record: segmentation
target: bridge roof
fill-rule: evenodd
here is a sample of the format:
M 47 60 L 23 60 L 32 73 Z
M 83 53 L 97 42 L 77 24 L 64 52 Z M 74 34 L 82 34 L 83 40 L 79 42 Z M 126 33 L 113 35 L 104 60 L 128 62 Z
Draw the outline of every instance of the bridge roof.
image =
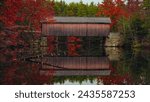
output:
M 86 24 L 110 24 L 111 22 L 110 18 L 106 17 L 54 17 L 54 19 L 53 19 L 55 23 L 68 23 L 75 24 L 73 23 L 78 24 L 83 24 L 81 23 Z M 42 23 L 49 23 L 49 21 L 45 21 L 47 20 L 40 22 Z

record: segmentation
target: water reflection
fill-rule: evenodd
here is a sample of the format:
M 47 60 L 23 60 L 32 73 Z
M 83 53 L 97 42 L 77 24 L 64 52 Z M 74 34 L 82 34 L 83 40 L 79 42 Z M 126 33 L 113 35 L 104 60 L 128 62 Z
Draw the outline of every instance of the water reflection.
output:
M 60 85 L 64 84 L 71 85 L 82 84 L 86 85 L 87 84 L 91 85 L 114 84 L 150 84 L 150 51 L 145 49 L 144 50 L 140 49 L 131 50 L 131 49 L 114 48 L 110 47 L 106 48 L 102 47 L 95 43 L 91 43 L 90 46 L 86 46 L 87 44 L 82 43 L 83 38 L 77 43 L 71 43 L 71 45 L 67 44 L 55 44 L 57 43 L 48 44 L 52 46 L 47 46 L 18 49 L 10 49 L 8 48 L 0 50 L 0 84 L 38 84 L 53 84 Z

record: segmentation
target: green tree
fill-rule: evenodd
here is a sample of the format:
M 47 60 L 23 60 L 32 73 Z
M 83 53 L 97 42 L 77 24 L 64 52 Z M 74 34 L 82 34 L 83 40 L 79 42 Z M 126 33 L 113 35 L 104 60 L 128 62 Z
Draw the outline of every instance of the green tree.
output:
M 149 36 L 150 36 L 150 0 L 144 0 L 143 5 L 144 12 L 145 16 L 145 25 L 144 25 L 147 30 L 148 28 L 149 32 Z
M 83 16 L 87 16 L 87 8 L 85 4 L 84 5 L 82 1 L 81 0 L 79 4 L 78 2 L 78 9 L 77 16 L 82 17 Z
M 131 24 L 131 20 L 127 18 L 123 17 L 119 19 L 117 24 L 118 28 L 118 32 L 120 32 L 120 34 L 121 34 L 123 38 L 122 38 L 124 46 L 131 46 L 133 42 L 134 38 L 133 40 L 134 36 L 133 32 L 132 34 Z
M 86 17 L 91 17 L 95 16 L 98 10 L 98 5 L 95 5 L 92 1 L 91 4 L 85 4 L 81 1 L 78 3 L 73 2 L 68 4 L 63 1 L 56 1 L 55 3 L 54 1 L 54 6 L 55 16 L 74 16 L 83 17 L 88 16 Z
M 146 9 L 150 9 L 150 0 L 144 0 L 144 3 L 143 1 L 144 6 Z
M 88 4 L 88 10 L 87 8 L 88 13 L 88 16 L 91 17 L 95 16 L 98 11 L 98 5 L 95 5 L 94 2 L 91 2 L 89 6 Z
M 133 17 L 131 24 L 132 33 L 133 33 L 136 38 L 134 39 L 138 39 L 136 40 L 140 43 L 142 43 L 142 40 L 147 36 L 148 32 L 146 28 L 144 26 L 144 21 L 138 16 L 134 16 L 136 17 Z
M 77 16 L 78 7 L 76 3 L 73 2 L 69 4 L 67 8 L 67 15 L 70 16 Z
M 66 16 L 67 12 L 67 4 L 63 1 L 59 1 L 61 2 L 54 2 L 54 6 L 55 16 Z

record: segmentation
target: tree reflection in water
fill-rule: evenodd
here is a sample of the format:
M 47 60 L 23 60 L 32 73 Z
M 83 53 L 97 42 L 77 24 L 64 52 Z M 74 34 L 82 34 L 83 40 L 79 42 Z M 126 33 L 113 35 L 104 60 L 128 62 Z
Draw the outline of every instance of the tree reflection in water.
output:
M 49 74 L 47 75 L 40 75 L 39 70 L 41 68 L 40 64 L 35 64 L 24 61 L 21 61 L 16 57 L 19 51 L 19 49 L 14 50 L 8 49 L 4 49 L 6 50 L 1 51 L 0 64 L 0 72 L 1 76 L 0 83 L 3 84 L 18 84 L 16 85 L 25 84 L 30 84 L 28 85 L 36 84 L 34 85 L 43 84 L 51 84 L 51 81 L 53 76 L 54 70 L 51 69 L 49 70 L 48 71 Z
M 85 48 L 85 47 L 87 43 L 83 43 L 84 39 L 80 38 L 81 39 L 77 38 L 71 37 L 67 41 L 72 43 L 65 43 L 62 45 L 58 46 L 55 42 L 56 38 L 46 38 L 49 40 L 48 45 L 47 47 L 35 48 L 27 48 L 19 49 L 17 48 L 13 49 L 9 48 L 1 49 L 0 52 L 0 84 L 31 84 L 29 85 L 36 84 L 71 84 L 104 84 L 108 84 L 106 85 L 115 84 L 150 84 L 150 54 L 149 50 L 138 50 L 120 49 L 116 48 L 118 51 L 115 52 L 112 48 L 111 50 L 105 52 L 104 47 L 100 47 L 98 46 L 100 45 L 91 43 L 91 45 L 89 48 Z M 109 58 L 109 62 L 108 66 L 111 73 L 104 76 L 105 75 L 93 75 L 92 71 L 91 70 L 91 75 L 79 75 L 72 75 L 56 76 L 57 71 L 52 68 L 46 69 L 46 73 L 45 74 L 41 74 L 40 72 L 43 67 L 41 62 L 40 61 L 35 63 L 28 61 L 30 56 L 32 60 L 39 59 L 40 59 L 45 56 L 48 57 L 62 57 L 62 55 L 71 58 L 86 56 L 87 54 L 91 54 L 95 57 L 101 58 L 103 56 L 104 58 L 104 56 Z M 89 63 L 96 63 L 99 61 L 93 61 L 95 62 L 90 61 Z M 79 43 L 74 43 L 74 42 L 78 42 Z M 120 55 L 119 57 L 117 56 Z M 48 66 L 51 67 L 53 66 Z M 101 73 L 100 71 L 99 74 Z

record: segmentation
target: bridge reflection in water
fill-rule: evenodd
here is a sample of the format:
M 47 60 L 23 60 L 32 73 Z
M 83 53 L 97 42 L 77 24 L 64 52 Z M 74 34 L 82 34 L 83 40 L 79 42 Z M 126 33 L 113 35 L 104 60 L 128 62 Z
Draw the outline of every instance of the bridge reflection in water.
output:
M 54 69 L 54 71 L 53 75 L 56 76 L 87 76 L 91 75 L 92 76 L 103 75 L 101 76 L 110 75 L 111 69 L 110 71 L 109 63 L 110 65 L 109 60 L 107 57 L 40 57 L 42 58 L 35 59 L 31 59 L 32 62 L 41 63 L 42 66 L 40 70 L 40 74 L 44 74 L 44 75 L 48 74 L 47 70 Z

